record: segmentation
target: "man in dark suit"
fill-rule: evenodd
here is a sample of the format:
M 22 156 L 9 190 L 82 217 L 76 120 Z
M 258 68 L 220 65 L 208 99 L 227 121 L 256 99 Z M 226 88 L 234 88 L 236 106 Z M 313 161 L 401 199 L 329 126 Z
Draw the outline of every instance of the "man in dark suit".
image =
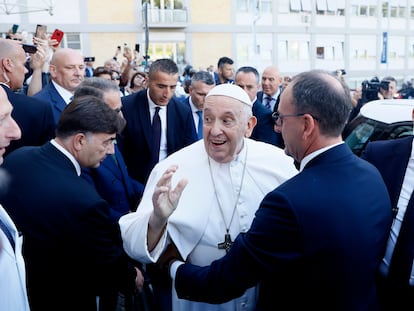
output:
M 414 226 L 414 221 L 412 217 L 414 206 L 414 197 L 413 193 L 414 185 L 414 157 L 413 136 L 403 138 L 384 141 L 369 142 L 361 155 L 362 158 L 368 161 L 378 168 L 387 186 L 391 201 L 394 218 L 385 254 L 380 266 L 380 274 L 378 280 L 378 295 L 382 311 L 401 310 L 414 310 L 414 283 L 412 282 L 414 275 L 412 271 L 413 257 L 407 257 L 407 269 L 404 273 L 404 257 L 400 255 L 406 251 L 411 254 L 414 247 L 414 242 L 406 239 L 406 236 L 413 235 L 408 230 Z M 414 122 L 414 110 L 412 110 L 412 117 Z
M 116 223 L 121 216 L 136 210 L 138 204 L 141 199 L 144 190 L 144 186 L 129 176 L 123 157 L 115 141 L 114 144 L 114 153 L 110 156 L 106 157 L 97 168 L 83 167 L 81 170 L 81 176 L 93 185 L 102 198 L 106 200 L 110 206 L 111 217 Z M 104 100 L 107 105 L 115 111 L 123 118 L 121 110 L 122 104 L 118 86 L 109 80 L 97 77 L 91 77 L 84 80 L 75 91 L 74 98 L 87 95 L 95 96 Z M 133 293 L 137 293 L 141 291 L 144 281 L 144 277 L 141 271 L 141 265 L 135 262 L 133 264 L 140 267 L 136 267 L 137 276 L 135 284 L 126 279 L 123 283 L 120 298 L 122 297 L 126 308 L 132 305 L 133 297 Z M 122 303 L 121 299 L 118 303 Z
M 263 105 L 256 95 L 260 86 L 260 79 L 258 71 L 254 68 L 249 66 L 244 66 L 237 70 L 234 83 L 244 89 L 253 103 L 252 111 L 257 120 L 257 123 L 252 132 L 250 138 L 272 144 L 279 147 L 284 148 L 283 141 L 280 133 L 276 132 L 274 129 L 274 122 L 272 116 L 272 111 L 263 106 Z
M 202 129 L 203 119 L 203 110 L 205 98 L 207 94 L 215 85 L 214 79 L 212 77 L 207 71 L 197 71 L 191 78 L 191 82 L 189 88 L 189 95 L 184 101 L 191 109 L 194 121 L 194 128 L 197 133 L 198 139 L 202 139 L 203 135 Z
M 119 281 L 127 274 L 126 256 L 123 251 L 118 224 L 110 218 L 109 206 L 86 180 L 80 177 L 81 167 L 97 167 L 104 158 L 114 153 L 114 141 L 117 133 L 122 130 L 126 122 L 117 113 L 98 98 L 91 96 L 86 96 L 74 100 L 63 111 L 56 129 L 56 138 L 40 147 L 21 147 L 6 158 L 4 168 L 11 176 L 9 191 L 0 201 L 25 237 L 23 252 L 26 261 L 28 292 L 31 310 L 96 310 L 96 297 L 115 297 L 119 290 Z M 116 301 L 105 301 L 106 310 L 115 310 Z
M 256 113 L 262 115 L 269 115 L 264 111 L 277 112 L 280 100 L 281 90 L 281 86 L 282 78 L 280 72 L 278 68 L 274 66 L 266 67 L 262 74 L 261 81 L 261 88 L 262 90 L 257 93 L 257 102 L 262 104 L 263 108 L 256 107 Z M 285 147 L 282 136 L 280 132 L 275 132 L 270 143 L 280 147 L 281 149 Z M 257 134 L 261 133 L 262 127 L 257 128 Z
M 176 88 L 179 74 L 177 65 L 171 59 L 160 59 L 151 64 L 148 75 L 148 89 L 123 97 L 122 98 L 122 111 L 127 123 L 123 136 L 121 148 L 130 176 L 140 182 L 145 184 L 152 169 L 157 162 L 176 151 L 196 141 L 197 137 L 194 127 L 192 113 L 190 107 L 181 102 L 173 96 Z M 161 121 L 161 136 L 160 146 L 158 150 L 153 150 L 152 145 L 153 141 L 152 124 L 152 120 L 155 113 L 156 107 L 160 108 L 159 113 Z
M 51 81 L 39 92 L 32 96 L 35 98 L 48 102 L 52 108 L 55 124 L 57 124 L 60 114 L 72 98 L 75 90 L 84 79 L 85 71 L 85 66 L 83 57 L 79 51 L 68 48 L 59 48 L 54 53 L 50 62 L 50 69 L 49 67 Z
M 12 141 L 6 151 L 5 155 L 22 146 L 38 146 L 43 144 L 54 137 L 54 132 L 55 126 L 53 119 L 52 111 L 48 103 L 35 99 L 17 91 L 22 88 L 27 68 L 25 67 L 26 55 L 21 45 L 12 40 L 4 39 L 0 39 L 0 84 L 6 92 L 7 96 L 13 107 L 12 116 L 22 131 L 21 139 Z
M 228 254 L 205 268 L 172 260 L 166 253 L 166 266 L 170 267 L 178 297 L 198 301 L 221 303 L 237 296 L 258 283 L 260 288 L 256 310 L 301 310 L 305 304 L 307 309 L 328 310 L 378 310 L 375 283 L 376 272 L 384 251 L 392 218 L 389 196 L 385 184 L 376 168 L 355 156 L 342 140 L 341 135 L 351 108 L 351 100 L 348 87 L 330 73 L 322 71 L 312 71 L 298 74 L 283 92 L 278 112 L 274 117 L 276 129 L 281 131 L 286 145 L 285 152 L 299 163 L 300 172 L 265 196 L 248 231 L 239 235 L 231 246 Z M 174 210 L 187 181 L 183 180 L 171 190 L 171 173 L 166 173 L 158 183 L 153 198 L 157 215 L 170 215 Z

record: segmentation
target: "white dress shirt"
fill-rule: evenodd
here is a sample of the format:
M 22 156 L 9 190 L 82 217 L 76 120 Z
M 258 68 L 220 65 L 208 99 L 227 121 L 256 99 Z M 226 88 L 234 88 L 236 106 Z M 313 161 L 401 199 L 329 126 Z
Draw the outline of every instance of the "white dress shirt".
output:
M 1 205 L 0 206 L 0 218 L 8 228 L 15 242 L 15 251 L 4 233 L 0 228 L 0 240 L 2 244 L 2 248 L 0 250 L 0 310 L 9 310 L 28 311 L 30 310 L 27 296 L 26 285 L 26 279 L 25 264 L 22 255 L 22 241 L 23 237 L 19 236 L 17 229 L 13 222 Z

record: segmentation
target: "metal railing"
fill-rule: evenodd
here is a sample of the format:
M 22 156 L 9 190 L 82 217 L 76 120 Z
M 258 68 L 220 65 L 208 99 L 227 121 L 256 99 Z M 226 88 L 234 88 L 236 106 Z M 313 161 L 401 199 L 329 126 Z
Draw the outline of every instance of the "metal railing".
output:
M 186 9 L 166 9 L 148 8 L 148 22 L 150 26 L 157 24 L 173 25 L 178 24 L 180 25 L 188 23 L 188 14 Z

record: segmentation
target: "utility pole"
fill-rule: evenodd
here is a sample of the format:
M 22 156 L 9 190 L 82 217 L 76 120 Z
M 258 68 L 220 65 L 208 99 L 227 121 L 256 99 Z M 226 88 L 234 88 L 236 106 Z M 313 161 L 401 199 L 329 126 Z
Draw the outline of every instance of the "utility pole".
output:
M 253 46 L 252 61 L 255 65 L 256 68 L 258 68 L 259 52 L 257 44 L 256 25 L 257 22 L 260 18 L 260 13 L 259 0 L 254 1 L 252 10 L 254 15 L 253 14 L 252 28 Z
M 143 16 L 145 35 L 145 40 L 144 59 L 144 70 L 147 72 L 149 68 L 149 57 L 148 53 L 149 45 L 149 36 L 148 17 L 148 7 L 149 3 L 148 2 L 144 2 L 143 5 Z

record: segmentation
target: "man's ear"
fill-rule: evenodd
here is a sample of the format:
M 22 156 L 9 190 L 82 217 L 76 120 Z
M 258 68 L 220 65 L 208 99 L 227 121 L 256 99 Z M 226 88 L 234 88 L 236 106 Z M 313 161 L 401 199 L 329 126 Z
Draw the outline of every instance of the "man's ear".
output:
M 304 137 L 309 137 L 314 136 L 314 131 L 316 130 L 317 124 L 317 123 L 313 117 L 309 114 L 305 114 L 303 117 L 305 120 L 304 127 L 304 131 L 303 133 Z
M 87 138 L 85 134 L 83 133 L 79 133 L 75 135 L 74 135 L 73 139 L 72 137 L 73 148 L 77 151 L 81 150 L 85 146 Z
M 257 118 L 255 116 L 251 116 L 248 121 L 247 127 L 244 136 L 248 138 L 249 137 L 251 136 L 253 130 L 257 123 Z
M 49 65 L 49 71 L 51 76 L 54 77 L 56 76 L 56 66 L 54 65 Z
M 1 60 L 1 64 L 2 66 L 4 71 L 7 72 L 11 72 L 12 70 L 13 64 L 10 58 L 4 58 Z

